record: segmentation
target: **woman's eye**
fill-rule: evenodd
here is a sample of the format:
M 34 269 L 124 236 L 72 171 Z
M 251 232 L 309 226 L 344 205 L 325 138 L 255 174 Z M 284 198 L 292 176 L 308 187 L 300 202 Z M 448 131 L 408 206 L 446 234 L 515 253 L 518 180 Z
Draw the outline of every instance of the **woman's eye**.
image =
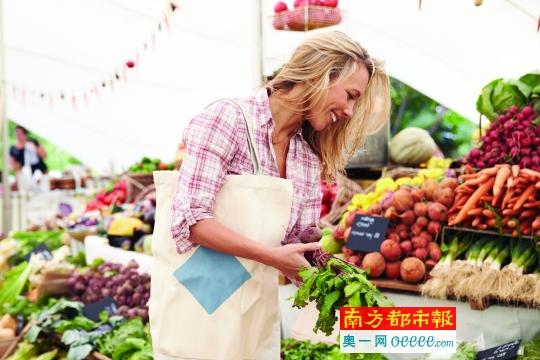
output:
M 353 100 L 354 99 L 352 95 L 348 92 L 347 93 L 347 99 L 349 100 Z

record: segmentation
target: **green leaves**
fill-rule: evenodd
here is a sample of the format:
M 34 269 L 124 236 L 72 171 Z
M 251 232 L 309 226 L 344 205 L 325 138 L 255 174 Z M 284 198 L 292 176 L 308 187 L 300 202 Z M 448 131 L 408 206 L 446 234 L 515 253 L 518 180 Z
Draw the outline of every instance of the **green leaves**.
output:
M 313 332 L 321 331 L 328 335 L 332 333 L 335 324 L 337 320 L 336 312 L 342 307 L 347 306 L 392 306 L 392 303 L 384 296 L 379 291 L 367 278 L 364 271 L 348 264 L 343 261 L 336 258 L 331 258 L 324 267 L 319 269 L 315 268 L 302 269 L 299 274 L 304 281 L 295 294 L 293 306 L 300 308 L 306 306 L 308 302 L 312 301 L 316 302 L 316 306 L 319 311 L 319 315 Z
M 540 96 L 540 73 L 529 73 L 519 78 L 518 80 L 512 79 L 507 80 L 499 79 L 494 80 L 484 87 L 476 103 L 477 110 L 491 121 L 493 121 L 502 113 L 508 110 L 513 104 L 520 108 L 529 104 Z

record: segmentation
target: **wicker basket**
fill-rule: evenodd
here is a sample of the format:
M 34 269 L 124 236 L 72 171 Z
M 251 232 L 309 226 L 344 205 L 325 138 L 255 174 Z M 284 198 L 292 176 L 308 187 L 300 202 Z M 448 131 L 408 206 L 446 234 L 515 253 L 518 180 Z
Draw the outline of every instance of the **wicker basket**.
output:
M 142 192 L 149 186 L 154 184 L 153 173 L 127 173 L 121 178 L 126 181 L 127 187 L 127 197 L 126 201 L 129 203 L 133 202 L 138 196 Z
M 340 9 L 321 6 L 304 6 L 295 9 L 281 12 L 275 14 L 273 20 L 273 25 L 275 29 L 281 30 L 304 31 L 331 26 L 341 23 L 342 17 Z

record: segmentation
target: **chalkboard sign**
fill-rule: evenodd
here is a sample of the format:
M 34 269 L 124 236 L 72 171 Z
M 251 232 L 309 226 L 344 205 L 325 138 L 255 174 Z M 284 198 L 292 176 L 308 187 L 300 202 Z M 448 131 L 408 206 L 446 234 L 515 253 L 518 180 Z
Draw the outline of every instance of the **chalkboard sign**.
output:
M 103 299 L 96 302 L 90 303 L 85 305 L 82 310 L 83 315 L 92 320 L 96 322 L 100 321 L 99 314 L 103 311 L 105 311 L 111 315 L 116 313 L 117 309 L 117 305 L 112 297 L 108 297 Z
M 43 258 L 48 261 L 52 259 L 52 255 L 49 249 L 46 244 L 42 243 L 42 244 L 37 245 L 32 251 L 25 256 L 25 260 L 28 262 L 32 254 L 42 254 Z
M 477 352 L 477 360 L 507 360 L 514 359 L 517 357 L 521 341 L 522 340 L 517 340 L 510 343 L 504 344 L 496 347 L 481 351 Z
M 354 219 L 350 235 L 346 245 L 349 248 L 353 250 L 366 252 L 379 251 L 380 245 L 386 238 L 386 233 L 389 223 L 389 219 L 382 217 L 357 214 Z

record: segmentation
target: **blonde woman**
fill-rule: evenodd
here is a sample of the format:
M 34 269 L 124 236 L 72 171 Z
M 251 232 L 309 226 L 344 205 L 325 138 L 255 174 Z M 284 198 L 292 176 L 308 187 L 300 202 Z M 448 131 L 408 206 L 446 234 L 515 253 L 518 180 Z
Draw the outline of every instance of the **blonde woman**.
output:
M 299 268 L 309 265 L 303 253 L 319 250 L 318 243 L 310 241 L 319 220 L 321 199 L 320 179 L 331 179 L 343 170 L 349 159 L 364 143 L 367 135 L 377 130 L 388 120 L 390 105 L 389 80 L 379 61 L 370 57 L 366 50 L 342 32 L 329 32 L 314 36 L 301 43 L 276 77 L 255 96 L 243 99 L 226 99 L 215 102 L 192 120 L 184 133 L 186 152 L 179 174 L 174 177 L 175 191 L 169 186 L 169 196 L 159 188 L 168 181 L 157 179 L 158 209 L 154 247 L 156 269 L 153 274 L 150 313 L 154 347 L 158 359 L 279 359 L 279 322 L 277 288 L 278 271 L 297 281 Z

